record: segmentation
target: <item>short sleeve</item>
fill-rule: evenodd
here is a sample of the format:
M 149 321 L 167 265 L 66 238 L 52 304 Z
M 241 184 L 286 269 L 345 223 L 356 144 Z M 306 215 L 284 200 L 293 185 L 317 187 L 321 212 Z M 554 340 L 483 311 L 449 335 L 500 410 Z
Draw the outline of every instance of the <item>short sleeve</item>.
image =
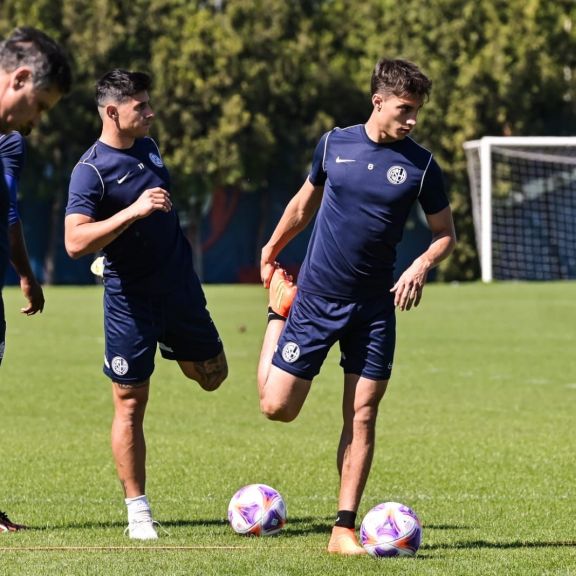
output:
M 80 162 L 75 167 L 72 173 L 69 186 L 68 201 L 66 209 L 66 216 L 73 214 L 81 214 L 96 219 L 98 214 L 98 207 L 104 192 L 104 185 L 98 170 L 91 164 Z
M 323 186 L 325 183 L 327 178 L 327 174 L 324 168 L 325 153 L 327 142 L 328 133 L 325 133 L 318 143 L 314 152 L 309 177 L 310 182 L 315 186 Z
M 8 219 L 9 225 L 13 225 L 20 220 L 17 200 L 20 178 L 26 155 L 26 143 L 22 135 L 16 132 L 12 132 L 4 137 L 0 144 L 0 159 L 4 173 L 4 178 L 9 194 L 9 212 Z
M 449 204 L 445 189 L 443 175 L 441 169 L 435 160 L 431 158 L 429 165 L 423 178 L 421 190 L 418 199 L 423 210 L 427 214 L 434 214 L 446 208 Z

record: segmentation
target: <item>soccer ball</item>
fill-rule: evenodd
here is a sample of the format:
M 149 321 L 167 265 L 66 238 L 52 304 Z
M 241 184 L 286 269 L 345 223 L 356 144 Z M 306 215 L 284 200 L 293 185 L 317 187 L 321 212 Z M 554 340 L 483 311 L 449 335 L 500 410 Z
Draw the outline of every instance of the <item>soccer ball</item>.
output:
M 422 532 L 421 522 L 413 510 L 402 504 L 394 502 L 386 502 L 376 506 L 367 513 L 362 522 L 360 530 L 361 543 L 370 555 L 378 557 L 407 556 L 414 556 L 421 544 Z
M 246 535 L 265 536 L 277 534 L 282 529 L 286 522 L 286 506 L 280 493 L 273 488 L 264 484 L 251 484 L 241 488 L 233 495 L 228 507 L 228 518 L 231 526 L 236 533 Z

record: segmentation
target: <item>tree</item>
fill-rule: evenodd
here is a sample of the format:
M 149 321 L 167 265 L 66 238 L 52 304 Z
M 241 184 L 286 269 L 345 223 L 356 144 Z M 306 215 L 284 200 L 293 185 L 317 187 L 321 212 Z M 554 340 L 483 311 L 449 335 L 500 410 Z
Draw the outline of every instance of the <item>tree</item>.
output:
M 463 145 L 466 140 L 492 134 L 534 135 L 575 133 L 576 125 L 575 97 L 576 39 L 573 28 L 576 15 L 576 4 L 571 0 L 434 0 L 428 4 L 417 0 L 369 0 L 359 3 L 354 0 L 190 0 L 5 0 L 0 7 L 0 33 L 22 23 L 39 26 L 66 44 L 75 61 L 76 83 L 73 94 L 51 114 L 34 146 L 33 162 L 52 167 L 37 184 L 40 191 L 62 201 L 69 172 L 78 157 L 100 131 L 92 95 L 94 80 L 112 66 L 151 71 L 154 81 L 152 96 L 157 115 L 156 133 L 172 173 L 181 204 L 193 223 L 203 200 L 217 187 L 233 187 L 243 193 L 259 193 L 265 200 L 268 189 L 279 186 L 295 190 L 303 178 L 315 143 L 326 129 L 365 121 L 370 112 L 369 79 L 373 65 L 381 56 L 405 57 L 417 62 L 434 81 L 431 100 L 423 110 L 415 138 L 434 152 L 446 174 L 460 242 L 454 257 L 442 264 L 442 279 L 473 279 L 478 272 Z M 57 201 L 54 214 L 61 214 Z

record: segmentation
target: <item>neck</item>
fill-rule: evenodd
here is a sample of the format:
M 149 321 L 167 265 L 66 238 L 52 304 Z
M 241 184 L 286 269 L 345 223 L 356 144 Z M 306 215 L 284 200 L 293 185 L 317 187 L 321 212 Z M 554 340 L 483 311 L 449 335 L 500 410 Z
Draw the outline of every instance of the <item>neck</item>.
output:
M 376 117 L 376 112 L 374 111 L 368 120 L 365 124 L 365 129 L 369 139 L 376 143 L 381 144 L 388 144 L 396 141 L 396 139 L 392 138 L 385 132 L 381 130 Z
M 9 86 L 9 76 L 5 73 L 0 70 L 0 134 L 8 133 L 11 130 L 6 126 L 4 117 L 8 114 L 5 111 L 4 101 L 6 93 Z
M 134 145 L 135 139 L 133 136 L 124 134 L 116 128 L 116 126 L 111 127 L 107 126 L 104 126 L 100 137 L 100 141 L 111 147 L 119 149 L 126 149 L 130 148 Z

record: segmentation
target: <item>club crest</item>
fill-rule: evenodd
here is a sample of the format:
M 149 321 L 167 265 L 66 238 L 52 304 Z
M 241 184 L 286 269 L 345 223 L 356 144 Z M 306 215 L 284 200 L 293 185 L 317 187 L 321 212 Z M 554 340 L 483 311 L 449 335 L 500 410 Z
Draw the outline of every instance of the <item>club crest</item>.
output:
M 390 183 L 396 185 L 402 184 L 406 180 L 407 176 L 407 172 L 403 167 L 399 166 L 392 166 L 387 172 L 387 178 Z

